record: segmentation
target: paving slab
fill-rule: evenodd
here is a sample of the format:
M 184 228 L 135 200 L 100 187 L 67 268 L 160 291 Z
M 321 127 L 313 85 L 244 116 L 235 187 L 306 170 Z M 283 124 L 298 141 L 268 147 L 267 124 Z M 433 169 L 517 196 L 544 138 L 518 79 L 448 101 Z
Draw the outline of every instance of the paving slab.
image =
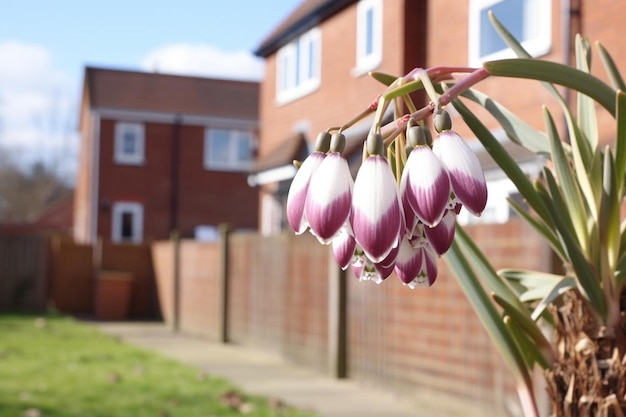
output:
M 174 332 L 162 323 L 114 322 L 96 322 L 95 325 L 103 331 L 124 341 L 191 365 L 206 373 L 226 379 L 246 392 L 277 399 L 300 409 L 312 411 L 324 417 L 432 417 L 475 416 L 480 415 L 464 407 L 456 411 L 434 395 L 424 395 L 417 403 L 351 380 L 336 380 L 310 369 L 286 362 L 278 357 L 267 353 L 233 344 L 220 344 L 201 338 Z

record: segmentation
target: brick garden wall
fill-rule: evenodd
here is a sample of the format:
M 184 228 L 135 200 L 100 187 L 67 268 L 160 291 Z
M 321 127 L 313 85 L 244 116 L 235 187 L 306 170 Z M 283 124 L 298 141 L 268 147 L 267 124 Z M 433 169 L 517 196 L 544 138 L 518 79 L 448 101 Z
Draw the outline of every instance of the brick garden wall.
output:
M 502 414 L 507 403 L 517 402 L 510 375 L 452 275 L 443 260 L 439 262 L 440 274 L 433 288 L 409 290 L 393 274 L 381 285 L 359 282 L 348 272 L 345 310 L 347 314 L 347 376 L 409 397 L 435 394 L 455 398 L 455 406 L 461 409 L 465 403 L 477 404 L 489 415 Z M 333 270 L 337 271 L 328 247 L 321 246 L 310 234 L 264 237 L 250 233 L 235 233 L 229 239 L 227 316 L 221 315 L 219 295 L 224 293 L 219 276 L 220 245 L 183 241 L 180 247 L 180 330 L 203 334 L 219 341 L 221 320 L 226 320 L 228 341 L 275 353 L 291 361 L 327 372 L 333 359 L 333 333 L 331 293 Z M 505 225 L 475 226 L 468 228 L 469 234 L 485 252 L 496 268 L 517 267 L 545 270 L 551 269 L 551 256 L 546 245 L 517 217 Z M 159 242 L 153 246 L 157 276 L 173 271 L 171 242 Z M 161 305 L 165 318 L 172 322 L 172 280 L 161 294 Z

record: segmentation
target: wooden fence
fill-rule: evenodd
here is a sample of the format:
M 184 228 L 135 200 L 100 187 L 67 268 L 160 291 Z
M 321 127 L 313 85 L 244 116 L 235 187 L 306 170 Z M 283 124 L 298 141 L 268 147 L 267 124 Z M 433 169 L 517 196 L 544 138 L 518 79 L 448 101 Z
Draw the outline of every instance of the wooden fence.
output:
M 46 276 L 47 272 L 48 250 L 47 239 L 42 236 L 26 234 L 2 234 L 0 238 L 0 311 L 25 311 L 34 312 L 46 310 L 47 292 L 47 281 Z
M 410 397 L 447 394 L 461 409 L 465 401 L 480 405 L 487 415 L 503 414 L 507 404 L 517 402 L 511 377 L 453 276 L 447 270 L 443 261 L 439 261 L 440 273 L 434 287 L 410 290 L 393 275 L 380 285 L 358 281 L 349 273 L 343 273 L 334 263 L 328 247 L 322 246 L 310 235 L 295 236 L 291 234 L 269 237 L 248 233 L 234 233 L 216 244 L 188 241 L 158 242 L 152 246 L 162 312 L 167 321 L 179 330 L 203 335 L 217 341 L 238 343 L 278 354 L 291 361 L 326 372 L 337 377 L 348 377 Z M 470 227 L 468 231 L 496 267 L 522 267 L 543 270 L 551 270 L 551 252 L 538 236 L 517 218 L 504 225 Z

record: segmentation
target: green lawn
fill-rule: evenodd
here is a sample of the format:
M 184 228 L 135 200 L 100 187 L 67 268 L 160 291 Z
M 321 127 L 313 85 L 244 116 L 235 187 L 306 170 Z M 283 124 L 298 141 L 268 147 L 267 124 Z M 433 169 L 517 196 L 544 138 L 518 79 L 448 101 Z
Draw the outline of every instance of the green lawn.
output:
M 203 375 L 193 368 L 125 344 L 73 319 L 54 315 L 39 318 L 34 316 L 0 315 L 0 417 L 114 417 L 239 416 L 246 415 L 255 416 L 308 417 L 313 416 L 260 398 L 243 395 L 227 382 Z

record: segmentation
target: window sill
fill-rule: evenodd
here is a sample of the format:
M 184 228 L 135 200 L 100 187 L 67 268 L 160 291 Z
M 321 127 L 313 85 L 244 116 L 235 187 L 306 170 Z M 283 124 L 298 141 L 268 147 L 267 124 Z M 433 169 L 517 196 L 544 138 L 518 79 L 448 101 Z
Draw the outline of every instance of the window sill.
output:
M 360 76 L 367 75 L 370 71 L 374 70 L 381 66 L 382 61 L 380 60 L 374 60 L 376 61 L 361 63 L 356 65 L 351 71 L 351 75 L 355 78 L 362 77 Z

